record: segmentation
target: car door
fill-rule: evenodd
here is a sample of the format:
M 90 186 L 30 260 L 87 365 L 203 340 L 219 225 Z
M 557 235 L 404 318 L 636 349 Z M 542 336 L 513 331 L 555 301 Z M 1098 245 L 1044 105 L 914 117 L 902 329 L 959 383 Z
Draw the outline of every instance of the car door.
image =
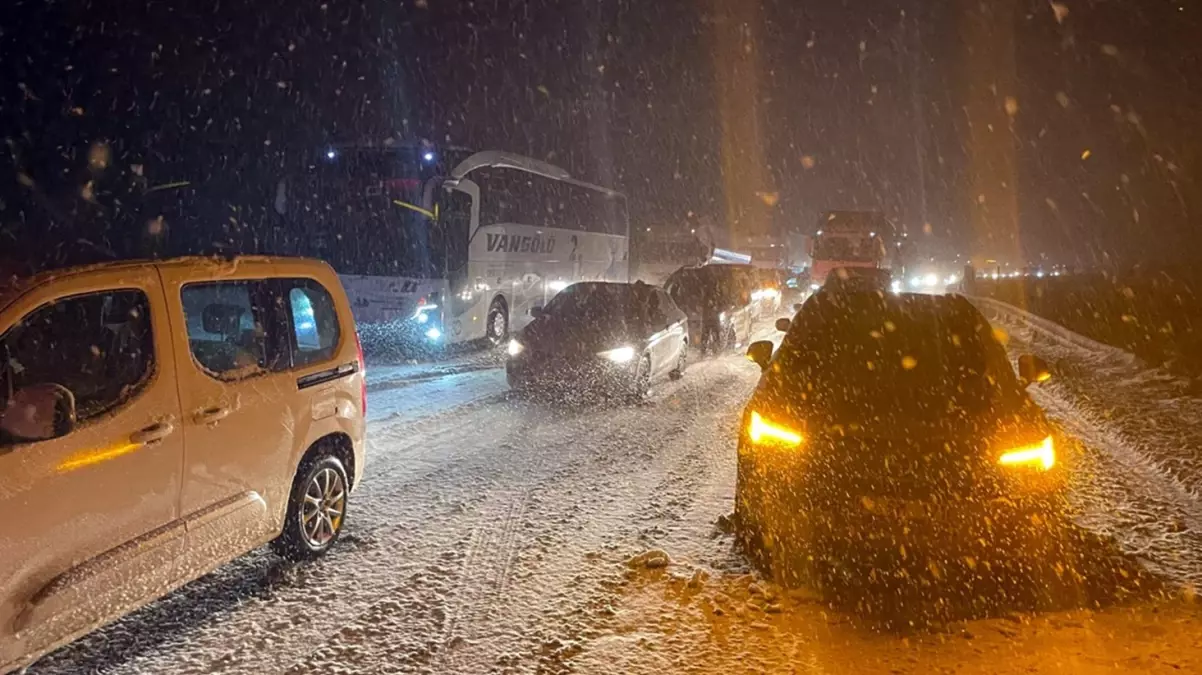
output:
M 182 539 L 178 508 L 183 446 L 170 323 L 159 278 L 152 266 L 71 275 L 31 292 L 0 313 L 0 478 L 0 601 L 0 668 L 19 657 L 45 650 L 166 591 L 173 582 Z M 25 393 L 48 387 L 70 392 L 49 431 L 37 434 L 22 422 L 22 413 L 42 413 Z M 65 403 L 68 397 L 74 400 L 75 422 L 69 424 Z
M 681 351 L 687 348 L 687 317 L 663 289 L 655 289 L 660 317 L 660 323 L 664 325 L 665 336 L 663 341 L 664 353 L 662 360 L 664 372 L 671 372 L 680 361 Z
M 723 288 L 730 307 L 729 318 L 734 330 L 736 347 L 740 347 L 748 342 L 752 330 L 753 304 L 751 297 L 751 286 L 749 282 L 748 275 L 743 269 L 731 268 L 723 280 Z
M 209 266 L 178 265 L 163 268 L 165 291 L 171 303 L 172 321 L 182 328 L 173 336 L 180 357 L 179 373 L 184 451 L 180 508 L 187 525 L 187 541 L 181 561 L 181 572 L 189 578 L 233 558 L 271 538 L 286 500 L 294 467 L 290 467 L 298 426 L 303 434 L 305 423 L 297 406 L 295 377 L 288 372 L 290 354 L 283 336 L 284 307 L 277 282 L 267 277 L 265 265 L 245 264 L 234 274 L 223 274 L 217 280 Z

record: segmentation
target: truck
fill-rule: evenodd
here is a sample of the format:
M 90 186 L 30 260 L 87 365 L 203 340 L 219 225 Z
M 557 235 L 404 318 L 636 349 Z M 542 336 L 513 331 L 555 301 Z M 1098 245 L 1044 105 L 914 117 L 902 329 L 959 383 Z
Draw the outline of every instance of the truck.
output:
M 894 226 L 882 213 L 867 211 L 831 211 L 822 214 L 810 243 L 812 264 L 810 276 L 812 290 L 816 290 L 826 283 L 828 275 L 835 269 L 845 268 L 890 269 L 889 243 L 894 237 Z

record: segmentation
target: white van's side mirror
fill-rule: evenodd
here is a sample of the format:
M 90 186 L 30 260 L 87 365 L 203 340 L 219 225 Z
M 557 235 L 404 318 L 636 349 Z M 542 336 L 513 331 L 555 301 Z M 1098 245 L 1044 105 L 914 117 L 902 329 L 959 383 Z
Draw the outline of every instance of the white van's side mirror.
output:
M 70 433 L 76 422 L 75 398 L 67 388 L 57 384 L 47 383 L 23 387 L 15 392 L 0 416 L 0 430 L 21 441 L 37 441 L 53 439 Z

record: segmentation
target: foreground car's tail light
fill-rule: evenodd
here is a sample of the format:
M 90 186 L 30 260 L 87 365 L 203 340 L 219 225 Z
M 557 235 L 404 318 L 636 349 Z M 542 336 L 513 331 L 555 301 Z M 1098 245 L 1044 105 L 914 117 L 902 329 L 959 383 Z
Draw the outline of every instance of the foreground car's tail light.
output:
M 760 444 L 771 443 L 791 447 L 800 446 L 804 439 L 801 433 L 780 425 L 767 421 L 758 412 L 752 411 L 748 428 L 748 436 L 753 443 Z
M 1050 470 L 1055 465 L 1055 455 L 1053 438 L 1049 435 L 1039 443 L 1010 450 L 1002 454 L 999 459 L 1000 464 L 1010 466 L 1025 466 L 1039 468 L 1043 470 Z

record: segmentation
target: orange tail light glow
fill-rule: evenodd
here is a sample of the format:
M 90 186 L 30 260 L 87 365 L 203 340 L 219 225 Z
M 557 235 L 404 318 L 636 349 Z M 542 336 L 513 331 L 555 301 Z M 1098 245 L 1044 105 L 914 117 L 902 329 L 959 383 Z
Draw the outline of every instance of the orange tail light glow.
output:
M 748 429 L 748 434 L 751 441 L 756 444 L 769 443 L 791 447 L 799 446 L 803 443 L 804 439 L 802 434 L 786 427 L 775 424 L 766 420 L 757 412 L 752 411 Z
M 1055 451 L 1052 437 L 1048 436 L 1037 444 L 1013 449 L 1002 454 L 999 459 L 1000 464 L 1010 466 L 1029 466 L 1049 470 L 1055 465 Z

